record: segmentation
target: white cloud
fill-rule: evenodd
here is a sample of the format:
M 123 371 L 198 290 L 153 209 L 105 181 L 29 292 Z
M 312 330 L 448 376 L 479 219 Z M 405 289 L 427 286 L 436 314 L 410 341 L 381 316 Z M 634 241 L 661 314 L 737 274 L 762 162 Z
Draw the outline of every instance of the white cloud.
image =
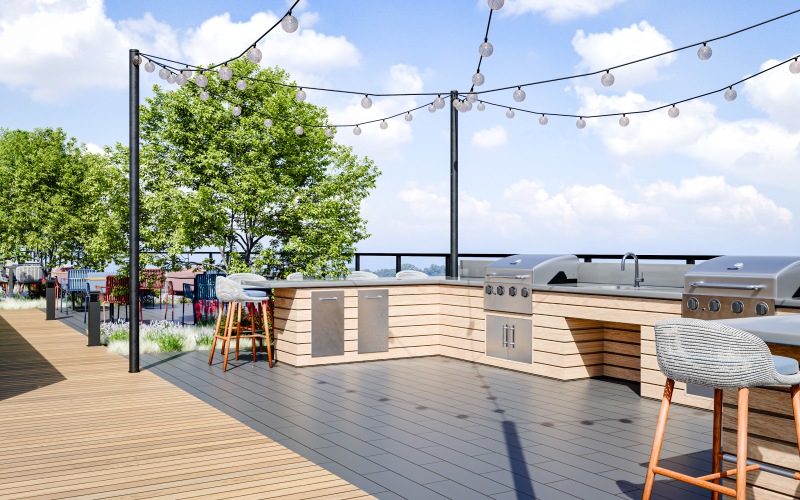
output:
M 417 68 L 415 67 L 403 64 L 396 64 L 390 67 L 390 79 L 386 86 L 387 93 L 415 93 L 422 92 L 423 88 L 423 80 Z
M 166 25 L 157 21 L 151 15 L 145 15 L 142 19 L 123 22 L 116 24 L 105 16 L 102 0 L 72 0 L 57 2 L 50 0 L 31 0 L 4 5 L 0 17 L 0 64 L 4 70 L 0 74 L 0 82 L 12 87 L 30 92 L 35 100 L 57 100 L 66 92 L 87 88 L 124 88 L 127 82 L 128 66 L 126 55 L 130 48 L 150 49 L 155 47 L 168 57 L 174 55 L 175 37 Z
M 745 84 L 743 93 L 754 107 L 767 113 L 771 119 L 790 130 L 800 130 L 800 77 L 789 72 L 786 64 L 749 80 Z M 760 70 L 764 70 L 780 62 L 772 58 L 761 65 Z
M 294 34 L 289 34 L 280 29 L 274 30 L 258 44 L 263 53 L 262 66 L 271 66 L 278 65 L 290 72 L 293 79 L 298 83 L 311 86 L 323 82 L 323 75 L 337 70 L 357 67 L 361 61 L 360 53 L 355 46 L 342 36 L 331 36 L 320 33 L 302 24 Z M 197 28 L 189 31 L 181 45 L 182 51 L 187 59 L 197 64 L 217 63 L 238 54 L 249 44 L 264 32 L 265 26 L 272 26 L 280 18 L 272 12 L 261 12 L 252 15 L 248 21 L 238 23 L 232 21 L 228 13 L 212 17 L 204 22 Z M 300 18 L 314 23 L 318 17 L 312 13 L 306 12 Z
M 503 145 L 507 143 L 507 134 L 506 129 L 502 126 L 498 125 L 493 127 L 475 132 L 472 136 L 471 143 L 474 146 L 480 149 L 491 149 Z
M 624 0 L 509 0 L 501 11 L 505 14 L 512 15 L 520 15 L 528 13 L 542 13 L 550 20 L 556 22 L 565 21 L 581 17 L 587 17 L 596 15 L 601 12 L 610 9 Z M 486 2 L 482 0 L 479 3 L 485 6 Z
M 100 146 L 96 144 L 92 143 L 86 143 L 85 146 L 86 151 L 93 154 L 105 154 L 105 150 Z
M 591 71 L 603 70 L 616 65 L 629 62 L 673 49 L 673 43 L 645 20 L 626 28 L 616 29 L 609 33 L 599 33 L 585 34 L 583 30 L 578 30 L 572 40 L 573 49 L 582 57 L 579 67 Z M 656 58 L 613 70 L 613 74 L 616 80 L 612 88 L 630 88 L 657 79 L 659 69 L 672 63 L 676 57 L 673 53 Z M 599 86 L 600 78 L 596 77 Z

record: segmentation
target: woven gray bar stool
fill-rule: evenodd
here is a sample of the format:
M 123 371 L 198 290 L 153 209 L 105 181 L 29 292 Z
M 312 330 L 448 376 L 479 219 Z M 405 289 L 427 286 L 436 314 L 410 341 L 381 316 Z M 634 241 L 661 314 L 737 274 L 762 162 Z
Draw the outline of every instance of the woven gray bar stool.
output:
M 711 490 L 716 500 L 720 493 L 742 500 L 746 498 L 746 472 L 759 469 L 759 464 L 747 465 L 747 445 L 749 388 L 765 386 L 791 386 L 791 402 L 794 414 L 795 428 L 800 449 L 800 377 L 797 360 L 771 354 L 765 342 L 749 332 L 707 321 L 692 319 L 674 319 L 659 322 L 655 326 L 656 351 L 659 367 L 667 378 L 642 497 L 645 500 L 650 498 L 657 474 Z M 714 402 L 712 452 L 712 474 L 694 477 L 658 466 L 675 381 L 714 388 Z M 722 389 L 738 389 L 738 411 L 736 468 L 721 472 Z M 735 489 L 720 485 L 720 479 L 733 476 L 737 479 Z M 800 479 L 800 473 L 794 472 L 794 479 Z

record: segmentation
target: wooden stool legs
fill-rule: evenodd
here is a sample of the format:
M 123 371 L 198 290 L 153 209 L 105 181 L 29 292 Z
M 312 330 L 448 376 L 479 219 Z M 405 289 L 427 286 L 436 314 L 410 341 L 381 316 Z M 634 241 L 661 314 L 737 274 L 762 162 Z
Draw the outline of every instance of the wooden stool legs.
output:
M 742 500 L 746 499 L 746 490 L 747 472 L 760 469 L 758 465 L 747 465 L 747 448 L 749 388 L 739 388 L 738 393 L 737 456 L 736 469 L 721 471 L 722 389 L 715 389 L 713 426 L 712 474 L 695 477 L 657 466 L 663 442 L 666 425 L 674 387 L 674 380 L 667 379 L 646 478 L 642 499 L 650 500 L 655 480 L 655 475 L 658 474 L 710 490 L 714 493 L 713 498 L 717 499 L 720 493 Z M 736 489 L 720 485 L 720 479 L 736 475 Z M 800 412 L 800 396 L 797 396 L 797 411 Z
M 257 361 L 257 351 L 263 348 L 263 344 L 266 339 L 269 366 L 273 367 L 273 359 L 269 333 L 269 320 L 268 307 L 266 301 L 260 301 L 251 315 L 250 334 L 241 335 L 244 328 L 242 321 L 242 310 L 245 304 L 238 302 L 221 304 L 219 309 L 216 326 L 209 357 L 209 365 L 212 364 L 218 338 L 222 341 L 221 347 L 223 358 L 223 371 L 226 371 L 229 355 L 231 342 L 235 340 L 234 359 L 238 359 L 240 338 L 250 338 L 252 342 L 252 350 L 253 362 Z M 255 314 L 263 314 L 263 319 L 265 331 L 263 335 L 256 333 L 255 320 Z M 222 315 L 227 304 L 226 323 L 220 333 Z M 237 318 L 234 328 L 234 314 Z

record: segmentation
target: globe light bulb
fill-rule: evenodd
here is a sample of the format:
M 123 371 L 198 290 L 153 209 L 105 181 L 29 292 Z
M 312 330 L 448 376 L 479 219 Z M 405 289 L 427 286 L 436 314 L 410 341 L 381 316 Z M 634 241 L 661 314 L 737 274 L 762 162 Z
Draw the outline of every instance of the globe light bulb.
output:
M 438 97 L 434 99 L 433 103 L 436 109 L 443 109 L 445 105 L 445 100 L 440 96 L 436 96 Z
M 616 78 L 609 71 L 605 71 L 607 72 L 603 74 L 601 78 L 601 84 L 606 87 L 612 86 Z
M 301 102 L 305 101 L 307 96 L 304 90 L 301 88 L 296 92 L 295 96 L 297 101 Z
M 208 100 L 210 96 L 208 92 L 206 91 L 201 91 L 199 95 L 199 97 L 202 101 L 206 101 Z
M 299 25 L 298 21 L 295 17 L 288 13 L 281 21 L 281 25 L 284 31 L 288 33 L 293 33 L 297 30 Z
M 144 68 L 148 73 L 152 73 L 155 69 L 155 64 L 151 61 L 148 60 L 146 64 L 145 62 Z
M 237 81 L 236 86 L 238 90 L 242 91 L 246 89 L 247 85 L 247 84 L 243 79 L 242 81 L 241 79 Z
M 268 128 L 272 127 L 273 123 L 272 119 L 266 118 L 263 123 L 266 128 Z
M 672 118 L 675 118 L 679 116 L 680 112 L 680 110 L 674 105 L 668 109 L 668 116 Z
M 518 89 L 514 91 L 513 95 L 512 96 L 513 98 L 516 102 L 520 102 L 524 101 L 526 97 L 526 93 L 520 88 L 522 87 L 518 87 Z
M 478 95 L 474 92 L 469 92 L 466 97 L 467 101 L 471 103 L 475 103 L 478 99 Z
M 303 135 L 304 131 L 303 127 L 299 125 L 295 128 L 295 132 L 298 136 Z
M 479 53 L 481 57 L 488 57 L 492 55 L 493 51 L 493 45 L 487 41 L 485 41 L 479 45 Z
M 697 51 L 697 55 L 700 60 L 708 60 L 712 55 L 712 49 L 704 43 Z
M 368 109 L 372 106 L 372 102 L 371 98 L 368 95 L 364 95 L 366 96 L 361 100 L 361 104 L 362 108 L 367 109 Z
M 218 69 L 218 74 L 220 79 L 224 81 L 228 81 L 232 79 L 233 73 L 232 69 L 231 68 L 226 66 L 223 66 Z
M 171 84 L 174 84 L 176 81 L 177 76 L 173 73 L 170 73 L 170 74 L 167 79 L 167 82 Z
M 359 126 L 357 126 L 359 125 L 355 126 L 353 130 L 353 134 L 357 136 L 361 134 L 362 131 L 361 130 Z
M 472 110 L 472 103 L 467 100 L 465 100 L 462 106 L 463 110 L 463 112 L 468 112 Z
M 164 80 L 168 79 L 171 73 L 167 68 L 163 67 L 159 70 L 159 77 Z
M 181 75 L 183 75 L 187 80 L 191 78 L 193 73 L 192 70 L 191 70 L 187 67 L 181 71 Z
M 142 57 L 141 56 L 137 54 L 132 57 L 131 61 L 135 66 L 139 66 L 140 65 L 142 61 Z
M 381 121 L 380 125 L 379 125 L 382 130 L 386 130 L 388 127 L 388 123 L 384 120 L 382 121 Z
M 487 0 L 488 5 L 490 9 L 494 10 L 498 10 L 502 8 L 504 4 L 504 0 Z
M 185 76 L 181 73 L 182 74 L 178 74 L 176 78 L 176 83 L 180 86 L 182 86 L 186 84 L 187 82 L 187 77 Z
M 204 74 L 200 73 L 195 76 L 195 84 L 202 88 L 206 87 L 208 83 L 208 79 Z
M 483 74 L 482 74 L 478 71 L 473 75 L 472 80 L 473 85 L 477 86 L 481 86 L 485 82 L 485 78 Z
M 513 119 L 515 115 L 514 111 L 513 110 L 509 108 L 506 113 L 506 117 L 509 119 Z
M 619 119 L 619 125 L 622 127 L 626 127 L 629 125 L 630 121 L 628 117 L 624 115 Z
M 483 102 L 479 102 L 477 106 L 477 110 L 481 112 L 485 110 L 485 105 Z
M 452 101 L 452 107 L 458 110 L 461 106 L 461 102 L 463 102 L 459 99 L 456 99 Z
M 436 108 L 432 102 L 431 104 L 429 104 L 427 109 L 428 109 L 429 112 L 434 113 L 436 110 Z
M 581 129 L 585 128 L 586 124 L 585 120 L 581 117 L 576 122 L 576 127 L 579 129 Z
M 413 120 L 413 115 L 409 112 L 408 111 L 404 117 L 405 121 L 410 122 Z
M 246 51 L 246 56 L 249 61 L 253 63 L 259 63 L 262 59 L 263 55 L 260 49 L 258 49 L 255 45 L 250 48 Z
M 737 93 L 731 86 L 729 89 L 725 91 L 724 96 L 724 98 L 728 101 L 732 101 L 736 99 L 737 97 Z
M 538 122 L 539 120 L 540 125 L 547 125 L 548 123 L 548 119 L 546 115 L 542 115 L 539 119 Z
M 334 131 L 331 127 L 327 127 L 329 128 L 326 128 L 325 133 L 326 137 L 330 138 L 334 137 Z
M 235 105 L 232 109 L 232 114 L 237 117 L 240 116 L 242 111 L 240 107 L 236 106 Z
M 796 74 L 800 73 L 800 62 L 796 59 L 789 65 L 789 69 L 791 73 Z

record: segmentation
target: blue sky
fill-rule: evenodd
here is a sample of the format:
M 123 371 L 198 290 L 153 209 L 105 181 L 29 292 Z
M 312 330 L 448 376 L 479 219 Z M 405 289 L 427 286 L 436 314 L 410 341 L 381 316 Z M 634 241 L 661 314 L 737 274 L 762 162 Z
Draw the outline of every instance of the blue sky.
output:
M 535 116 L 519 113 L 511 120 L 498 108 L 459 114 L 461 252 L 587 253 L 800 254 L 798 181 L 800 169 L 800 78 L 784 66 L 736 87 L 739 98 L 729 103 L 719 93 L 680 106 L 680 117 L 671 119 L 665 111 L 632 116 L 629 127 L 619 127 L 616 118 L 589 120 L 586 129 L 577 130 L 574 118 L 553 117 L 542 127 Z M 205 65 L 239 53 L 279 17 L 291 3 L 280 0 L 138 0 L 3 0 L 0 4 L 0 126 L 6 128 L 61 127 L 91 148 L 127 141 L 127 49 L 132 49 Z M 262 42 L 266 64 L 286 67 L 299 84 L 373 92 L 469 90 L 489 12 L 485 0 L 302 0 L 296 12 L 301 28 L 291 36 L 277 30 Z M 481 90 L 595 70 L 722 35 L 800 7 L 798 2 L 594 0 L 510 0 L 493 18 L 489 38 L 495 53 L 481 65 L 486 81 Z M 339 129 L 337 139 L 376 161 L 383 174 L 362 209 L 372 236 L 358 246 L 361 251 L 447 252 L 449 248 L 449 111 L 419 110 L 411 123 L 395 118 L 385 131 L 372 124 L 358 138 L 348 129 Z M 515 104 L 508 90 L 486 99 L 531 110 L 573 114 L 616 113 L 666 104 L 725 86 L 770 64 L 800 54 L 800 14 L 711 44 L 713 57 L 700 62 L 694 49 L 615 71 L 616 83 L 606 89 L 595 76 L 528 88 L 525 102 Z M 355 97 L 308 91 L 308 101 L 327 107 L 334 123 L 366 121 L 426 103 L 426 98 L 375 98 L 371 110 L 363 110 Z M 159 77 L 142 72 L 142 93 L 146 96 Z

